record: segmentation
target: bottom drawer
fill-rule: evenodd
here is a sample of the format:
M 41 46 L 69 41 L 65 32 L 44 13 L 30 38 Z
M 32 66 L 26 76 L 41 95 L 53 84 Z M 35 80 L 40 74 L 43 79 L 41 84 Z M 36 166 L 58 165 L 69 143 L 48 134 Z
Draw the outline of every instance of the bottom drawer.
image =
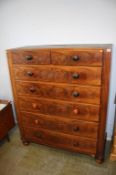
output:
M 27 127 L 28 128 L 24 128 L 25 135 L 25 139 L 28 141 L 37 142 L 35 143 L 44 144 L 50 146 L 61 148 L 65 149 L 82 153 L 90 154 L 94 154 L 95 156 L 96 150 L 96 141 L 90 140 L 92 139 L 87 139 L 76 136 L 68 135 L 69 134 L 64 134 L 53 132 L 48 130 L 40 129 L 31 128 Z

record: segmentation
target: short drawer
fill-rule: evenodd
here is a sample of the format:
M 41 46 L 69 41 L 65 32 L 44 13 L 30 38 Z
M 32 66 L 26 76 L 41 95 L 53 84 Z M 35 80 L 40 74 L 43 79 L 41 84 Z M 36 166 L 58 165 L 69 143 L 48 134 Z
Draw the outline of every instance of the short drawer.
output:
M 31 49 L 33 50 L 16 50 L 12 52 L 12 63 L 15 64 L 21 64 L 30 65 L 43 64 L 41 65 L 46 64 L 50 64 L 50 51 L 46 49 L 38 50 L 34 49 L 36 50 Z
M 94 121 L 99 121 L 99 113 L 100 107 L 97 105 L 90 105 L 84 104 L 70 103 L 66 102 L 68 103 L 62 101 L 58 102 L 53 100 L 47 99 L 49 100 L 41 99 L 34 99 L 22 97 L 18 97 L 19 106 L 21 111 L 33 112 L 37 112 L 37 113 L 49 115 L 54 116 L 70 118 L 74 118 L 83 120 Z
M 102 66 L 102 64 L 103 50 L 101 49 L 53 49 L 52 48 L 51 53 L 52 64 L 57 65 L 75 66 L 81 66 L 79 65 L 83 66 L 87 66 L 85 65 L 92 66 Z
M 26 140 L 31 141 L 33 141 L 40 144 L 44 144 L 50 146 L 61 148 L 67 149 L 73 151 L 78 151 L 83 153 L 94 154 L 96 153 L 96 141 L 89 139 L 82 138 L 77 136 L 73 136 L 50 131 L 48 130 L 25 127 L 24 129 L 25 135 Z
M 37 81 L 46 81 L 60 83 L 58 82 L 65 83 L 70 83 L 86 85 L 101 85 L 101 75 L 102 69 L 99 67 L 73 67 L 73 68 L 68 66 L 68 67 L 47 66 L 29 67 L 18 66 L 14 68 L 14 76 L 16 80 L 20 80 Z
M 31 113 L 27 113 L 21 112 L 23 124 L 24 126 L 28 126 L 36 128 L 41 128 L 50 130 L 55 131 L 62 132 L 60 133 L 65 133 L 73 135 L 78 135 L 82 137 L 86 137 L 90 138 L 97 139 L 98 125 L 98 123 L 94 122 L 88 122 L 74 119 L 70 119 L 54 117 L 50 116 Z
M 17 81 L 16 83 L 16 87 L 18 95 L 28 95 L 34 97 L 52 98 L 53 99 L 68 100 L 75 101 L 83 103 L 96 104 L 100 104 L 100 93 L 101 89 L 100 87 L 84 86 L 76 86 L 78 85 L 73 86 L 64 84 L 62 85 L 56 84 L 58 85 L 51 83 L 37 83 L 27 82 Z

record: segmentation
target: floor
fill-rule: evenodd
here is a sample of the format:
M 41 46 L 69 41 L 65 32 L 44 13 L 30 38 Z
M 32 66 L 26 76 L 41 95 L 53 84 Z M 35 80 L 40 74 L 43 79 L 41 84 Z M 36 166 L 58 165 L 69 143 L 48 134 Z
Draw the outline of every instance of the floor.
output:
M 19 131 L 17 127 L 10 133 L 10 137 L 11 141 L 9 143 L 5 140 L 0 143 L 0 175 L 116 175 L 116 162 L 112 162 L 107 158 L 105 162 L 104 163 L 99 165 L 95 161 L 92 157 L 76 153 L 72 153 L 67 151 L 59 150 L 61 149 L 50 148 L 46 146 L 39 145 L 32 143 L 28 146 L 24 146 L 21 141 L 19 135 Z

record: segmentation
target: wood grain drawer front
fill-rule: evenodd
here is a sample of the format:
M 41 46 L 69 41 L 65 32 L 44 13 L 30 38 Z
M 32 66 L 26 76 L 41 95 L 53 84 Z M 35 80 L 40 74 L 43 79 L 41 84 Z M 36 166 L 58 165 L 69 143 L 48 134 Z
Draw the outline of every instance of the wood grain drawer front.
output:
M 80 121 L 73 119 L 60 118 L 60 120 L 58 117 L 54 117 L 54 118 L 51 116 L 38 115 L 30 113 L 22 113 L 22 119 L 24 126 L 28 126 L 36 128 L 41 128 L 56 131 L 69 134 L 76 135 L 80 135 L 82 137 L 87 137 L 95 139 L 97 139 L 98 124 L 94 122 L 90 122 Z
M 35 97 L 41 97 L 57 99 L 67 100 L 71 99 L 70 100 L 84 103 L 99 104 L 100 104 L 100 92 L 101 88 L 100 87 L 80 86 L 61 85 L 57 84 L 57 85 L 45 83 L 35 83 L 27 82 L 17 81 L 16 83 L 16 87 L 18 95 L 27 95 Z
M 52 50 L 51 53 L 52 64 L 57 65 L 67 65 L 65 66 L 69 65 L 72 66 L 79 65 L 84 66 L 82 65 L 86 66 L 84 65 L 93 66 L 102 66 L 102 62 L 103 50 L 98 49 L 94 49 L 90 50 L 91 49 L 85 50 L 68 49 L 54 49 L 56 50 Z
M 26 64 L 24 65 L 28 64 L 26 65 L 43 64 L 41 65 L 46 64 L 50 64 L 50 51 L 46 49 L 44 51 L 44 49 L 42 50 L 32 50 L 28 51 L 30 50 L 13 51 L 12 54 L 12 60 L 13 64 Z
M 16 80 L 20 80 L 41 81 L 62 82 L 60 83 L 70 83 L 86 85 L 101 85 L 101 71 L 102 71 L 100 67 L 64 67 L 46 66 L 39 66 L 35 68 L 36 67 L 23 67 L 19 66 L 14 68 L 14 76 Z
M 28 128 L 24 128 L 25 134 L 26 139 L 30 141 L 30 140 L 38 143 L 47 145 L 55 147 L 63 148 L 68 149 L 74 151 L 79 151 L 81 152 L 95 154 L 96 152 L 96 142 L 90 139 L 81 138 L 77 136 L 73 136 L 65 134 L 55 133 L 57 132 L 52 132 L 47 130 L 41 129 L 30 128 L 26 127 Z
M 41 99 L 42 100 L 19 97 L 18 100 L 19 100 L 19 104 L 20 110 L 24 111 L 33 112 L 37 112 L 37 113 L 49 115 L 54 116 L 64 117 L 71 118 L 75 118 L 83 120 L 94 121 L 98 121 L 99 119 L 99 106 L 93 105 L 77 104 L 73 103 L 69 103 L 59 102 Z

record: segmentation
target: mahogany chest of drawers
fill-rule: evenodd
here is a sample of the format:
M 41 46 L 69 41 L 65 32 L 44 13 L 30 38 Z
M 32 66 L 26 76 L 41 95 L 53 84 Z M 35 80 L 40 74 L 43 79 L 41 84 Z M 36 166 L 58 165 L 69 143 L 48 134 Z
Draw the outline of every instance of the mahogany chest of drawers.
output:
M 22 140 L 24 144 L 29 144 L 27 143 L 32 142 L 65 149 L 72 151 L 88 154 L 96 158 L 97 162 L 102 162 L 104 158 L 104 149 L 106 133 L 105 132 L 106 118 L 108 98 L 111 55 L 111 45 L 63 45 L 59 46 L 41 46 L 10 49 L 7 52 L 11 79 L 15 103 Z

